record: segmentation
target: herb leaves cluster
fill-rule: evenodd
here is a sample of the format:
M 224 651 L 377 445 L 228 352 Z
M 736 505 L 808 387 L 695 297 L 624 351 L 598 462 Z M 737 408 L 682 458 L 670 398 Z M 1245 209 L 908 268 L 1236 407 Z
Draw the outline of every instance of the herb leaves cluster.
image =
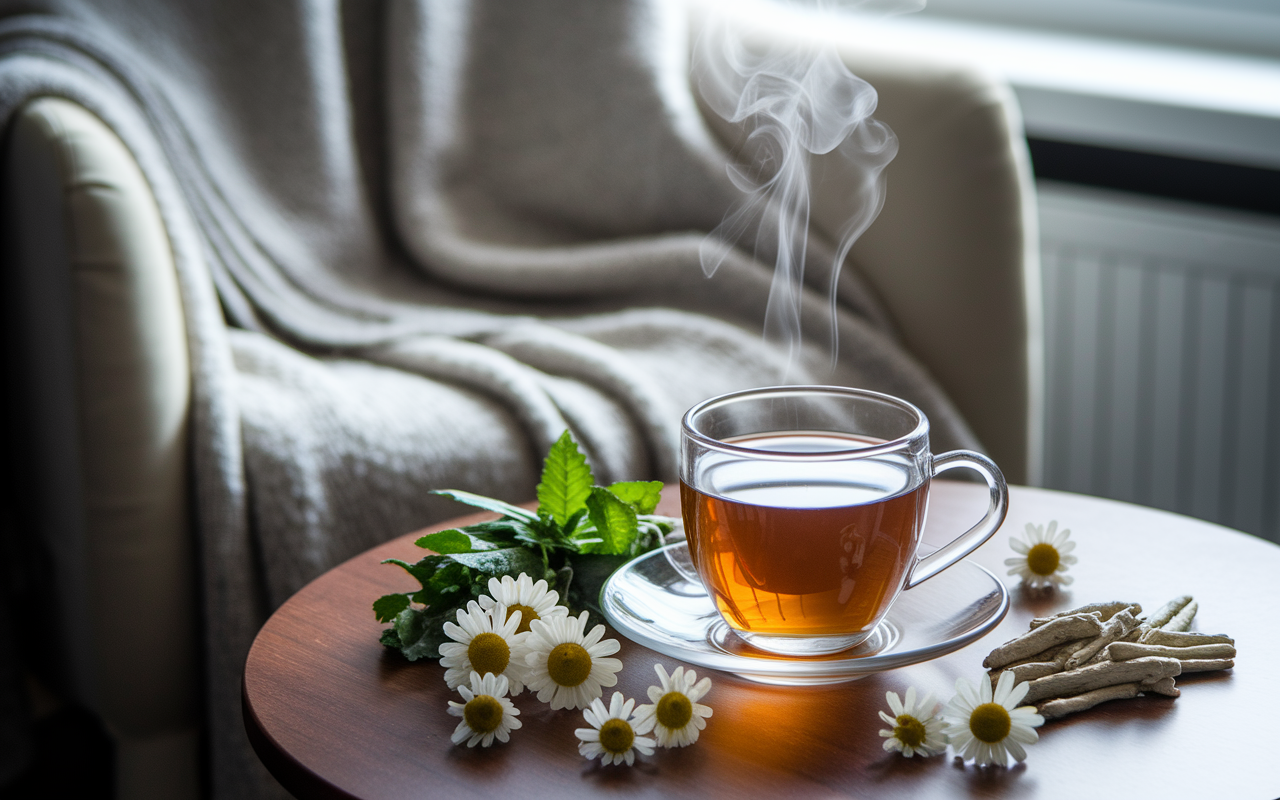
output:
M 439 490 L 434 493 L 501 515 L 497 520 L 427 534 L 416 541 L 417 546 L 434 552 L 414 563 L 394 558 L 383 562 L 400 566 L 422 584 L 420 590 L 385 595 L 374 602 L 373 609 L 378 621 L 393 623 L 381 635 L 382 644 L 400 651 L 407 659 L 438 658 L 439 645 L 447 640 L 442 624 L 455 618 L 456 610 L 487 591 L 489 578 L 525 573 L 535 580 L 543 577 L 572 609 L 595 608 L 600 588 L 609 575 L 625 562 L 660 545 L 673 526 L 670 518 L 654 515 L 662 485 L 659 481 L 620 482 L 605 486 L 596 486 L 589 466 L 569 432 L 565 431 L 548 452 L 537 489 L 538 508 L 534 512 L 499 500 L 457 490 Z

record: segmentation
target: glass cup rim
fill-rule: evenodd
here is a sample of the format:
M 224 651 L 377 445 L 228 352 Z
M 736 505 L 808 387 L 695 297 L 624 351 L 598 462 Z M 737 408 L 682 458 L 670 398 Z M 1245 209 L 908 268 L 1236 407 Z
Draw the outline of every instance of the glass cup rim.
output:
M 929 422 L 923 412 L 912 403 L 892 395 L 859 388 L 815 384 L 811 385 L 787 385 L 752 388 L 715 396 L 699 402 L 687 411 L 682 419 L 681 428 L 683 436 L 705 447 L 728 453 L 754 458 L 783 461 L 823 461 L 873 457 L 899 451 L 929 433 Z M 796 453 L 748 447 L 715 439 L 695 429 L 692 423 L 694 416 L 713 406 L 758 396 L 766 396 L 771 394 L 783 395 L 818 394 L 877 400 L 896 407 L 914 416 L 917 422 L 913 430 L 903 436 L 871 446 L 811 453 Z

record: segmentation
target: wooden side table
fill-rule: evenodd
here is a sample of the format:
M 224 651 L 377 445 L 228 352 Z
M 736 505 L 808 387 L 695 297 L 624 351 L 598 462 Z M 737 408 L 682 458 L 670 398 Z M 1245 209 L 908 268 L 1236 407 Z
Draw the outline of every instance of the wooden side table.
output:
M 1269 748 L 1280 712 L 1280 546 L 1226 528 L 1133 505 L 1038 489 L 1012 487 L 1007 525 L 972 558 L 1002 577 L 1010 534 L 1053 519 L 1072 529 L 1079 559 L 1068 590 L 1033 594 L 1015 587 L 1011 611 L 995 632 L 975 644 L 936 660 L 838 685 L 800 688 L 765 686 L 706 669 L 715 684 L 706 700 L 715 710 L 697 745 L 641 757 L 635 768 L 603 767 L 578 755 L 573 730 L 584 725 L 580 711 L 551 711 L 527 693 L 516 699 L 524 725 L 506 745 L 469 749 L 449 743 L 457 719 L 445 713 L 451 694 L 435 661 L 411 663 L 380 645 L 370 603 L 383 593 L 413 589 L 413 579 L 381 559 L 419 557 L 412 533 L 371 550 L 319 577 L 283 605 L 259 632 L 244 669 L 243 699 L 247 731 L 261 759 L 286 788 L 301 798 L 531 798 L 554 797 L 757 797 L 1260 798 L 1280 796 L 1280 771 Z M 1234 635 L 1239 653 L 1235 670 L 1178 677 L 1182 698 L 1144 697 L 1110 703 L 1044 726 L 1025 763 L 1008 769 L 961 766 L 948 756 L 909 759 L 883 751 L 878 717 L 887 690 L 902 693 L 910 684 L 948 701 L 957 677 L 981 678 L 981 660 L 994 646 L 1027 630 L 1030 618 L 1095 601 L 1134 600 L 1149 610 L 1180 594 L 1193 594 L 1201 604 L 1197 629 Z M 946 537 L 960 522 L 981 516 L 987 488 L 937 480 L 925 539 Z M 674 669 L 678 662 L 622 639 L 623 670 L 615 690 L 645 703 L 655 661 Z M 669 486 L 660 513 L 678 514 L 678 492 Z M 431 528 L 436 530 L 484 518 L 478 515 Z

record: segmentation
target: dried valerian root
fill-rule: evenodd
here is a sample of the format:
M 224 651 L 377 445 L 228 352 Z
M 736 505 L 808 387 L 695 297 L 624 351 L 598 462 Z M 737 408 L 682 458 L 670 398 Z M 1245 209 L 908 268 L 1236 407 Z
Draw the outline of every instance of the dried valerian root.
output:
M 1135 697 L 1143 690 L 1138 681 L 1101 688 L 1070 697 L 1047 701 L 1037 706 L 1037 711 L 1047 720 L 1060 718 L 1069 714 L 1089 709 L 1103 702 L 1116 699 L 1127 699 Z
M 1085 637 L 1095 637 L 1102 631 L 1102 622 L 1097 614 L 1082 613 L 1055 618 L 1023 635 L 997 648 L 984 660 L 983 665 L 989 669 L 1004 666 L 1040 652 L 1049 647 Z
M 996 648 L 984 661 L 994 685 L 1001 671 L 1012 671 L 1017 682 L 1029 682 L 1026 702 L 1035 704 L 1045 719 L 1056 719 L 1108 701 L 1152 694 L 1177 697 L 1176 675 L 1233 668 L 1236 653 L 1233 638 L 1222 634 L 1204 634 L 1189 631 L 1199 605 L 1189 594 L 1173 599 L 1143 619 L 1140 604 L 1124 602 L 1096 603 L 1031 621 L 1030 631 Z
M 1108 656 L 1114 661 L 1125 661 L 1146 656 L 1156 656 L 1183 660 L 1194 659 L 1211 659 L 1234 658 L 1236 653 L 1234 645 L 1225 643 L 1217 644 L 1209 644 L 1180 647 L 1140 643 L 1112 642 L 1107 649 Z
M 1179 696 L 1180 691 L 1175 687 L 1173 677 L 1167 677 L 1153 683 L 1132 682 L 1107 686 L 1069 697 L 1042 702 L 1037 706 L 1038 712 L 1048 720 L 1057 719 L 1070 714 L 1086 710 L 1106 701 L 1118 699 L 1129 699 L 1137 696 L 1141 693 L 1154 693 L 1174 697 Z
M 1151 628 L 1163 628 L 1181 611 L 1192 602 L 1193 598 L 1189 595 L 1183 595 L 1171 600 L 1159 609 L 1151 614 L 1145 621 L 1146 625 Z
M 1049 617 L 1033 619 L 1030 624 L 1031 629 L 1037 628 L 1053 620 L 1062 617 L 1083 614 L 1098 614 L 1101 620 L 1107 620 L 1120 611 L 1131 608 L 1136 609 L 1135 614 L 1142 612 L 1139 604 L 1120 601 L 1114 601 L 1107 603 L 1095 603 L 1086 605 L 1076 609 L 1063 612 Z
M 1234 659 L 1189 659 L 1181 661 L 1182 669 L 1182 674 L 1213 671 L 1234 668 Z
M 1126 636 L 1138 627 L 1141 621 L 1134 615 L 1141 612 L 1140 606 L 1132 606 L 1118 612 L 1103 624 L 1100 634 L 1078 650 L 1065 661 L 1064 668 L 1070 670 L 1088 663 L 1099 651 Z
M 1224 634 L 1209 634 L 1194 632 L 1177 632 L 1156 628 L 1145 631 L 1139 640 L 1143 643 L 1179 647 L 1197 646 L 1204 644 L 1235 643 L 1232 638 Z
M 1108 661 L 1039 678 L 1031 682 L 1025 701 L 1032 704 L 1048 699 L 1067 697 L 1107 686 L 1131 682 L 1147 682 L 1152 683 L 1167 677 L 1175 677 L 1181 673 L 1181 664 L 1177 659 L 1153 657 L 1145 657 L 1124 661 Z

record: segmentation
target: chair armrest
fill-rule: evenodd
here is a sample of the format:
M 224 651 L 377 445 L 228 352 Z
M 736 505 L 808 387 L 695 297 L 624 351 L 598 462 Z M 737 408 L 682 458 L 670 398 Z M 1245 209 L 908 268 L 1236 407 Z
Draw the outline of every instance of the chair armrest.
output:
M 189 524 L 188 424 L 190 381 L 185 324 L 169 242 L 150 189 L 129 150 L 102 122 L 77 104 L 46 97 L 29 103 L 16 117 L 6 139 L 3 156 L 4 242 L 9 308 L 21 347 L 16 385 L 31 416 L 25 456 L 30 459 L 32 493 L 24 499 L 25 513 L 51 558 L 55 620 L 68 651 L 65 690 L 98 713 L 116 740 L 118 796 L 195 796 L 200 688 L 194 547 Z

